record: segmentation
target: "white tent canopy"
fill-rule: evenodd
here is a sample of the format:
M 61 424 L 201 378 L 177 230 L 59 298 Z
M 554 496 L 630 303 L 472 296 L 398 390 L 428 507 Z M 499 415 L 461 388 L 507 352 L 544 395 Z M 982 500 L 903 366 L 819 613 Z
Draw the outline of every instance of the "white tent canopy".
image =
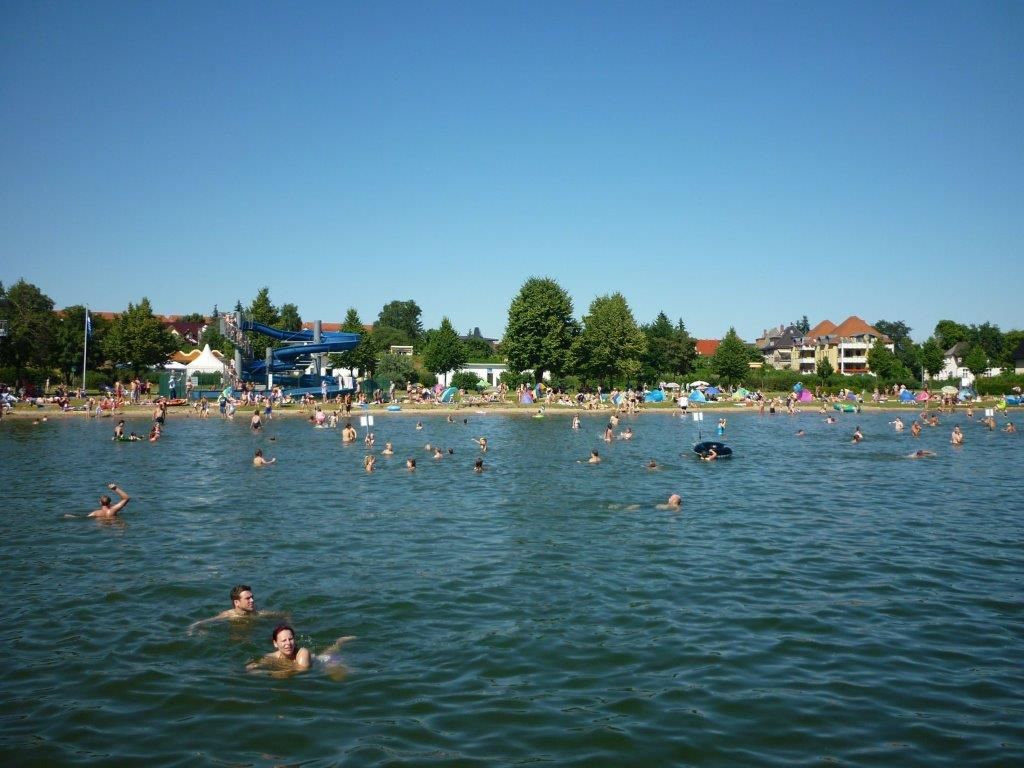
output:
M 226 364 L 220 359 L 213 354 L 208 343 L 197 358 L 187 364 L 186 371 L 186 375 L 189 376 L 199 373 L 224 373 L 226 369 Z

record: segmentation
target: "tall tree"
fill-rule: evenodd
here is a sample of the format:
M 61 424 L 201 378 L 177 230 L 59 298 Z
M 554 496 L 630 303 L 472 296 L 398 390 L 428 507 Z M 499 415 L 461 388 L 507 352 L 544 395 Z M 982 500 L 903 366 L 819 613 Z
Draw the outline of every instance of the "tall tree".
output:
M 344 367 L 354 370 L 358 369 L 361 375 L 373 375 L 377 366 L 377 358 L 378 352 L 373 337 L 365 332 L 363 324 L 357 311 L 354 307 L 350 307 L 340 329 L 344 332 L 360 334 L 361 338 L 359 345 L 353 349 L 331 355 L 330 360 L 333 365 Z
M 466 364 L 467 356 L 466 350 L 453 326 L 448 318 L 444 317 L 439 328 L 430 334 L 423 351 L 423 364 L 427 370 L 438 375 L 457 370 Z
M 405 332 L 395 328 L 378 324 L 374 326 L 369 336 L 372 338 L 375 348 L 381 352 L 389 352 L 392 346 L 415 346 L 412 339 Z
M 877 339 L 868 353 L 867 358 L 869 370 L 882 380 L 889 380 L 895 377 L 897 370 L 897 366 L 900 364 L 894 353 L 888 349 L 881 339 Z
M 118 316 L 107 332 L 103 348 L 105 355 L 116 365 L 128 366 L 136 375 L 146 368 L 165 363 L 169 355 L 175 348 L 176 344 L 173 336 L 153 314 L 149 300 L 144 297 L 138 305 L 129 304 L 127 310 Z
M 55 317 L 53 312 L 54 302 L 35 285 L 21 279 L 5 291 L 0 284 L 0 318 L 7 321 L 7 338 L 0 341 L 0 361 L 15 368 L 19 379 L 27 366 L 46 367 L 49 363 L 55 339 Z
M 965 357 L 962 364 L 977 378 L 985 374 L 989 367 L 989 359 L 981 345 L 975 345 L 970 350 Z
M 920 356 L 920 361 L 923 371 L 927 373 L 930 378 L 934 378 L 944 369 L 945 359 L 944 351 L 934 337 L 931 337 L 921 345 Z
M 567 292 L 552 279 L 531 277 L 523 285 L 509 307 L 507 326 L 502 344 L 502 350 L 508 361 L 510 368 L 516 375 L 527 369 L 533 370 L 538 382 L 547 370 L 557 375 L 565 372 L 568 361 L 568 352 L 580 328 L 573 316 L 573 303 Z
M 1004 351 L 1004 335 L 997 325 L 987 322 L 980 325 L 970 325 L 969 330 L 969 339 L 974 346 L 981 346 L 990 361 L 997 361 L 1001 359 Z
M 281 329 L 289 331 L 298 331 L 302 329 L 302 320 L 297 306 L 293 303 L 286 303 L 281 306 L 279 312 L 278 325 Z
M 674 327 L 668 319 L 664 312 L 660 312 L 652 323 L 641 328 L 647 339 L 647 353 L 644 359 L 643 376 L 652 382 L 664 376 L 674 376 L 688 373 L 692 368 L 695 355 L 695 341 L 687 332 L 681 318 Z
M 607 385 L 638 383 L 644 357 L 647 352 L 647 338 L 638 326 L 628 305 L 621 293 L 595 298 L 589 308 L 588 314 L 584 316 L 581 331 L 573 343 L 572 352 L 576 368 L 587 377 Z
M 816 375 L 824 385 L 834 374 L 834 369 L 829 359 L 823 356 L 816 364 Z
M 792 325 L 802 334 L 808 333 L 810 329 L 810 325 L 809 320 L 807 315 L 803 315 L 799 321 L 795 321 Z
M 412 357 L 407 355 L 400 355 L 387 352 L 381 354 L 376 364 L 375 376 L 393 382 L 398 386 L 405 386 L 415 377 L 415 370 Z
M 84 350 L 88 353 L 87 364 L 89 370 L 96 370 L 104 361 L 102 350 L 103 339 L 109 324 L 101 316 L 92 315 L 92 334 L 88 341 L 87 349 L 83 349 L 85 342 L 85 306 L 75 305 L 63 309 L 56 321 L 55 340 L 51 364 L 59 369 L 66 383 L 73 383 L 81 374 Z
M 378 316 L 377 325 L 394 328 L 404 332 L 408 338 L 408 344 L 415 344 L 423 334 L 423 327 L 420 319 L 422 312 L 420 308 L 414 300 L 402 301 L 394 300 L 383 306 Z
M 718 375 L 722 382 L 729 384 L 740 384 L 749 372 L 750 353 L 747 346 L 738 336 L 734 328 L 730 327 L 711 359 L 712 370 Z
M 936 324 L 933 336 L 944 352 L 947 351 L 959 342 L 969 340 L 969 328 L 966 326 L 951 320 L 941 320 Z
M 1014 356 L 1018 348 L 1024 340 L 1024 331 L 1020 330 L 1011 330 L 1004 333 L 1003 349 L 1003 353 L 998 362 L 1003 369 L 1013 372 L 1015 365 Z

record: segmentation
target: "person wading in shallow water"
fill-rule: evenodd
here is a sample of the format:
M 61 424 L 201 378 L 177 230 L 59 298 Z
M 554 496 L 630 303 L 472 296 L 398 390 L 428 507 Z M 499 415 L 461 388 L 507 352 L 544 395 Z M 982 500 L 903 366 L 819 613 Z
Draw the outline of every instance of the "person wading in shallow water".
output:
M 130 497 L 126 492 L 114 483 L 109 483 L 108 488 L 119 496 L 119 501 L 112 504 L 111 498 L 107 495 L 101 496 L 99 500 L 101 507 L 89 513 L 88 517 L 93 518 L 113 518 L 129 503 Z

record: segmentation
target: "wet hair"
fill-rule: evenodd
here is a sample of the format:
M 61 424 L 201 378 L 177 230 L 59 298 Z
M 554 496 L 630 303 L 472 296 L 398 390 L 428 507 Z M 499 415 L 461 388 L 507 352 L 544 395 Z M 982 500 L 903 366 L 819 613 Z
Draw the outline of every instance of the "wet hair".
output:
M 288 623 L 280 623 L 275 626 L 272 632 L 271 638 L 272 642 L 276 642 L 278 636 L 281 632 L 286 630 L 291 631 L 294 638 L 295 634 L 294 630 Z
M 252 588 L 248 585 L 240 584 L 233 587 L 230 593 L 230 598 L 232 602 L 240 599 L 243 592 L 247 591 L 252 592 Z
M 415 468 L 416 466 L 416 459 L 414 458 L 411 458 L 407 459 L 407 466 L 411 468 Z
M 479 457 L 474 461 L 474 466 L 477 468 L 482 468 L 483 466 L 483 459 Z
M 261 457 L 263 454 L 262 449 L 256 449 L 255 454 L 256 457 Z
M 100 502 L 101 506 L 109 506 L 111 502 L 111 498 L 107 495 L 102 495 L 100 498 Z

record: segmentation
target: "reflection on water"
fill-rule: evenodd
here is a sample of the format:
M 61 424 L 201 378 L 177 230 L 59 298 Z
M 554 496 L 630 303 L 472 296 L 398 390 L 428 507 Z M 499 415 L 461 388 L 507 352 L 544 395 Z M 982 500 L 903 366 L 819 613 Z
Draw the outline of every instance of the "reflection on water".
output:
M 0 752 L 19 765 L 218 762 L 251 765 L 511 764 L 537 760 L 557 764 L 791 765 L 795 763 L 1007 765 L 1023 759 L 1024 621 L 1020 439 L 959 420 L 967 438 L 963 449 L 949 446 L 950 419 L 916 439 L 893 431 L 883 414 L 842 414 L 833 426 L 816 413 L 794 417 L 730 414 L 726 440 L 737 452 L 729 461 L 699 463 L 688 450 L 697 439 L 695 424 L 664 413 L 623 420 L 636 431 L 633 440 L 601 441 L 605 418 L 584 414 L 581 430 L 570 430 L 570 416 L 551 413 L 544 420 L 460 413 L 454 424 L 437 417 L 376 416 L 377 470 L 363 472 L 364 445 L 342 446 L 338 430 L 313 430 L 302 420 L 274 420 L 256 437 L 241 423 L 173 419 L 160 443 L 111 443 L 109 421 L 0 422 L 0 477 L 5 513 L 3 642 L 10 656 L 0 675 Z M 284 679 L 244 673 L 246 663 L 272 650 L 268 635 L 279 617 L 210 624 L 190 637 L 187 625 L 230 607 L 228 592 L 236 582 L 253 585 L 261 608 L 288 613 L 300 644 L 319 654 L 341 635 L 357 635 L 339 654 L 348 676 L 316 669 Z M 134 497 L 116 525 L 63 517 L 87 512 L 112 480 Z M 472 472 L 481 435 L 488 437 L 485 473 Z M 256 447 L 279 462 L 261 470 L 250 465 Z M 683 496 L 682 511 L 657 508 L 675 491 Z M 926 462 L 904 458 L 919 446 L 937 452 Z M 422 447 L 441 444 L 445 457 L 434 461 Z M 403 467 L 410 455 L 419 459 L 415 474 Z M 596 447 L 603 463 L 582 464 Z M 857 424 L 866 440 L 850 444 Z M 378 453 L 388 439 L 396 455 Z

